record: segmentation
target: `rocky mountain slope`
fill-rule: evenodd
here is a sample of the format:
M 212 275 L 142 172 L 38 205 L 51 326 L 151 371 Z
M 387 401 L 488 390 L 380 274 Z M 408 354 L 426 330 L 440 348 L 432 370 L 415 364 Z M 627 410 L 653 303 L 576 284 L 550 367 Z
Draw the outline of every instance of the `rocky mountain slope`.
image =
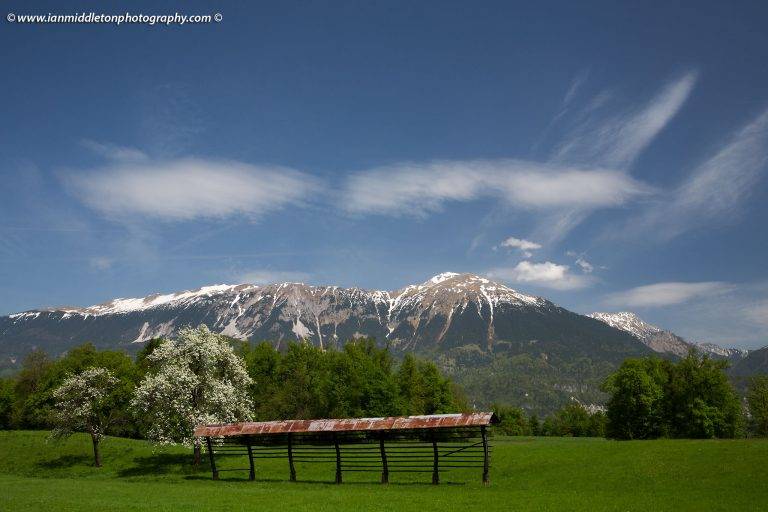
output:
M 598 312 L 588 315 L 613 327 L 630 333 L 655 352 L 675 355 L 683 358 L 691 348 L 695 348 L 713 357 L 738 360 L 746 356 L 746 351 L 733 348 L 725 348 L 712 343 L 691 343 L 671 332 L 660 328 L 644 321 L 633 312 L 604 313 Z
M 745 357 L 734 363 L 729 373 L 735 377 L 750 377 L 756 375 L 768 375 L 768 345 L 760 349 L 750 351 Z
M 154 337 L 171 335 L 183 326 L 205 324 L 211 329 L 236 338 L 255 340 L 271 340 L 280 345 L 290 340 L 305 339 L 321 347 L 337 346 L 345 340 L 362 336 L 372 336 L 398 350 L 428 351 L 472 344 L 490 350 L 496 341 L 531 342 L 611 343 L 625 351 L 633 352 L 633 339 L 622 332 L 566 310 L 542 298 L 524 294 L 498 283 L 470 274 L 442 273 L 423 283 L 392 292 L 287 283 L 271 285 L 218 285 L 172 294 L 156 294 L 141 298 L 119 299 L 86 308 L 60 308 L 29 311 L 0 318 L 0 347 L 4 353 L 20 353 L 34 346 L 43 346 L 60 353 L 74 344 L 90 341 L 101 346 L 138 344 Z

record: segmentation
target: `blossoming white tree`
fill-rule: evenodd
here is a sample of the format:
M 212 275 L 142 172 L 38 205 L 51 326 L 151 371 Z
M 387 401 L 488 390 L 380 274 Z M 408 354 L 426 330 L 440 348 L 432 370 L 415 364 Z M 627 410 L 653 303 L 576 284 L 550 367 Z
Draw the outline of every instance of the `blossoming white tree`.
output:
M 169 340 L 163 343 L 148 356 L 155 370 L 148 374 L 138 387 L 131 403 L 132 408 L 148 425 L 147 436 L 158 444 L 182 443 L 194 447 L 194 461 L 196 465 L 200 463 L 201 441 L 193 435 L 194 427 L 200 424 L 242 421 L 250 418 L 252 407 L 248 394 L 248 388 L 252 382 L 241 359 L 237 356 L 225 338 L 212 332 L 204 325 L 197 329 L 183 329 L 175 340 Z
M 84 431 L 90 434 L 93 446 L 94 460 L 95 467 L 101 467 L 99 444 L 112 418 L 113 405 L 110 394 L 118 382 L 109 370 L 102 368 L 89 368 L 79 373 L 68 377 L 64 381 L 53 393 L 55 404 L 53 438 L 59 438 L 66 437 L 77 431 Z

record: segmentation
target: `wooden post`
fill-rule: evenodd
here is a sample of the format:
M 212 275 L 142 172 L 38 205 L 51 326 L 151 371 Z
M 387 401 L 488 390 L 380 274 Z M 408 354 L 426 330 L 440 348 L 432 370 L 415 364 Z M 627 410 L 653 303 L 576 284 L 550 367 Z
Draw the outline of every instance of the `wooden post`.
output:
M 219 476 L 218 472 L 216 468 L 213 449 L 211 440 L 210 436 L 206 436 L 206 443 L 212 472 L 212 476 L 213 480 L 218 480 Z
M 249 460 L 249 480 L 254 481 L 255 479 L 255 468 L 254 464 L 253 453 L 250 439 L 247 439 L 247 448 Z
M 389 484 L 388 478 L 389 474 L 388 469 L 388 463 L 385 449 L 384 436 L 384 431 L 380 435 L 380 439 L 379 441 L 382 466 L 381 484 Z
M 341 459 L 340 448 L 337 435 L 334 432 L 333 438 L 336 454 L 336 473 L 335 484 L 342 484 L 342 478 Z
M 296 473 L 293 459 L 292 440 L 292 433 L 287 434 L 288 439 L 287 444 L 288 442 L 288 458 L 290 474 L 290 481 L 295 483 L 296 479 Z
M 483 449 L 483 454 L 484 458 L 483 465 L 483 473 L 482 480 L 483 484 L 487 486 L 490 484 L 489 477 L 489 450 L 487 436 L 487 431 L 486 426 L 481 426 L 481 430 Z
M 435 435 L 432 432 L 432 440 L 434 460 L 433 459 L 433 464 L 432 485 L 439 485 L 439 454 L 437 442 Z

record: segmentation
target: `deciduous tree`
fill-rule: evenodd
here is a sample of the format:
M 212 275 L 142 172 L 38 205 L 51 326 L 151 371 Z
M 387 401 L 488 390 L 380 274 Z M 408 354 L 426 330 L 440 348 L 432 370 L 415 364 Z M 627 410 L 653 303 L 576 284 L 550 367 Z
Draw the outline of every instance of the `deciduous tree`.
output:
M 90 368 L 66 378 L 60 386 L 54 390 L 55 410 L 53 417 L 55 427 L 52 432 L 52 438 L 64 438 L 75 432 L 83 431 L 89 434 L 92 441 L 95 467 L 101 467 L 101 461 L 99 445 L 113 417 L 115 403 L 111 394 L 118 383 L 118 379 L 114 377 L 110 371 L 104 368 Z
M 150 370 L 137 389 L 131 404 L 138 417 L 146 424 L 146 437 L 160 444 L 181 443 L 194 447 L 194 464 L 200 464 L 201 440 L 193 436 L 194 427 L 201 424 L 243 421 L 251 418 L 251 403 L 248 393 L 252 380 L 248 375 L 242 360 L 236 355 L 227 340 L 203 326 L 197 329 L 184 329 L 179 332 L 177 339 L 165 341 L 147 355 Z
M 629 359 L 624 362 L 618 370 L 605 381 L 602 389 L 611 394 L 607 404 L 607 437 L 621 439 L 645 439 L 658 437 L 662 433 L 663 423 L 663 409 L 664 387 L 667 375 L 662 362 L 656 359 Z

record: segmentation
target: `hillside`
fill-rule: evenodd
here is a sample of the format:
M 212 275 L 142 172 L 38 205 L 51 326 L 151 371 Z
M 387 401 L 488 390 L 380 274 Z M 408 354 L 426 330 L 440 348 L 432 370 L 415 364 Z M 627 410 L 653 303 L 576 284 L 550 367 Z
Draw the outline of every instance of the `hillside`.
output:
M 734 364 L 730 370 L 730 374 L 736 377 L 748 377 L 756 375 L 768 375 L 768 346 L 767 346 L 760 349 L 751 351 L 749 353 L 746 357 Z

